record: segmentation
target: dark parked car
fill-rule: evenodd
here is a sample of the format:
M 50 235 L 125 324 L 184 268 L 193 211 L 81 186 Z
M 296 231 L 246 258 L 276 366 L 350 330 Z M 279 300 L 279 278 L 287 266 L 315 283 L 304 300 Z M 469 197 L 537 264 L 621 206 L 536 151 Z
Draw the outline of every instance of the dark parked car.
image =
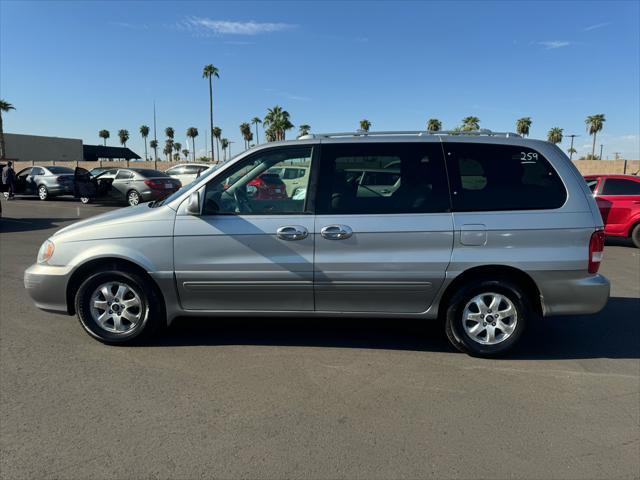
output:
M 31 166 L 20 171 L 16 174 L 15 193 L 21 195 L 32 195 L 37 196 L 43 201 L 55 196 L 74 194 L 74 170 L 68 167 L 58 166 Z
M 95 176 L 85 169 L 78 167 L 75 172 L 75 186 L 74 195 L 81 199 L 82 203 L 88 203 L 94 199 L 99 199 L 105 201 L 112 201 L 123 204 L 134 206 L 140 203 L 161 199 L 182 187 L 180 181 L 172 178 L 163 172 L 151 169 L 137 168 L 127 168 L 109 169 Z

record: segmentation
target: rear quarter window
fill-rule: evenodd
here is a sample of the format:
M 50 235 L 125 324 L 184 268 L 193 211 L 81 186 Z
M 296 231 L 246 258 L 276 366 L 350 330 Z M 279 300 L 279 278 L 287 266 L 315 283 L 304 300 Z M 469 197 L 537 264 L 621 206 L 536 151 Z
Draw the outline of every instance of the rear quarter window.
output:
M 559 208 L 565 203 L 567 195 L 564 184 L 548 161 L 538 152 L 530 148 L 520 146 L 466 143 L 445 143 L 453 210 L 458 212 L 469 211 L 490 211 L 552 209 Z
M 640 183 L 629 179 L 609 178 L 605 180 L 602 190 L 602 195 L 640 195 Z

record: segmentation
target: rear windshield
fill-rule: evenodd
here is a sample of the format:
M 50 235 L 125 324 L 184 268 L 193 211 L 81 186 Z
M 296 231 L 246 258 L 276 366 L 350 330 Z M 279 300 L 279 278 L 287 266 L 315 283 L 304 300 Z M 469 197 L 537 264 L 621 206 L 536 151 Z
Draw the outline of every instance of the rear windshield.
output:
M 151 169 L 130 169 L 135 172 L 141 176 L 148 178 L 159 177 L 170 177 L 166 173 L 159 171 Z
M 278 185 L 282 183 L 282 179 L 281 181 L 279 174 L 268 173 L 267 173 L 260 175 L 260 179 L 266 184 Z
M 49 166 L 51 167 L 46 167 L 51 173 L 56 174 L 73 174 L 74 170 L 68 167 L 56 166 Z

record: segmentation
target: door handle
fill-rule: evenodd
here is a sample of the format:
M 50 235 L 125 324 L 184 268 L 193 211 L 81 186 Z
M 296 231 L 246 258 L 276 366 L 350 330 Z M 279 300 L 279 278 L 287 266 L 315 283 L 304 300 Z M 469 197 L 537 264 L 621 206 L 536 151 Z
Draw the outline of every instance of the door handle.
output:
M 308 231 L 305 227 L 301 226 L 284 226 L 277 229 L 277 237 L 283 240 L 293 241 L 305 239 L 308 235 Z
M 321 235 L 325 238 L 331 240 L 339 240 L 346 239 L 352 236 L 353 232 L 349 226 L 343 225 L 329 225 L 321 228 Z

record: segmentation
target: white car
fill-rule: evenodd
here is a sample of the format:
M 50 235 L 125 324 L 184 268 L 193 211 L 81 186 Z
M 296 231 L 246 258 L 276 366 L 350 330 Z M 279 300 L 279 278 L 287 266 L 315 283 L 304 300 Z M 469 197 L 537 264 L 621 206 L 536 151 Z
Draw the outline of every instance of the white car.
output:
M 212 166 L 211 164 L 201 163 L 187 163 L 176 165 L 166 170 L 165 173 L 174 178 L 179 180 L 183 185 L 187 185 L 200 176 L 201 173 Z

